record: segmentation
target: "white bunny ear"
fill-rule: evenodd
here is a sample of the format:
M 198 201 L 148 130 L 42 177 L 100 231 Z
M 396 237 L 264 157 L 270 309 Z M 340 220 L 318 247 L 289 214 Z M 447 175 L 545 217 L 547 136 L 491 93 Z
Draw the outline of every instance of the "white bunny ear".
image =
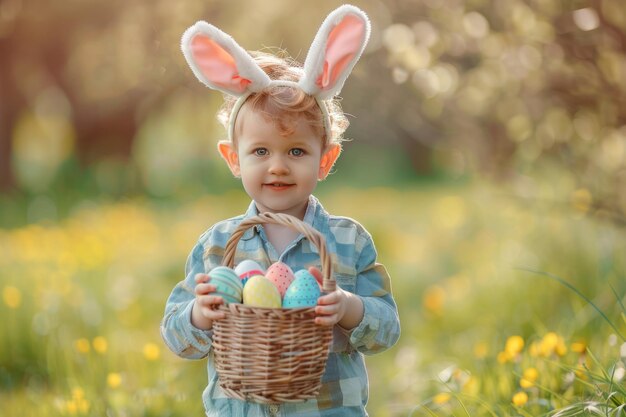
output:
M 236 96 L 246 95 L 250 92 L 257 92 L 262 90 L 270 84 L 270 78 L 244 49 L 236 43 L 232 37 L 207 22 L 201 21 L 187 29 L 183 35 L 181 43 L 181 48 L 189 66 L 198 79 L 210 88 L 214 89 Z
M 304 75 L 299 83 L 304 92 L 322 99 L 331 98 L 339 93 L 345 81 L 364 50 L 369 38 L 371 28 L 367 15 L 357 7 L 350 5 L 343 5 L 329 14 L 321 26 L 315 38 L 307 55 L 304 66 Z

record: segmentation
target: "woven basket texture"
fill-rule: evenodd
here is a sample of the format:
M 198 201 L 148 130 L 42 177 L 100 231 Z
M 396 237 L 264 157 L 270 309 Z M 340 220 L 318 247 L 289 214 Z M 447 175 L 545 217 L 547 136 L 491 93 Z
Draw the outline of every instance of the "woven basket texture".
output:
M 318 396 L 332 338 L 332 327 L 316 325 L 314 307 L 292 309 L 276 308 L 263 308 L 231 303 L 218 308 L 225 313 L 225 319 L 214 321 L 213 345 L 220 386 L 229 397 L 265 404 L 303 401 Z M 332 266 L 323 235 L 295 217 L 284 214 L 262 213 L 257 216 L 244 220 L 233 233 L 226 245 L 223 264 L 232 268 L 238 242 L 246 230 L 258 224 L 280 224 L 300 232 L 318 248 L 322 267 L 324 293 L 334 291 L 337 285 L 332 277 Z

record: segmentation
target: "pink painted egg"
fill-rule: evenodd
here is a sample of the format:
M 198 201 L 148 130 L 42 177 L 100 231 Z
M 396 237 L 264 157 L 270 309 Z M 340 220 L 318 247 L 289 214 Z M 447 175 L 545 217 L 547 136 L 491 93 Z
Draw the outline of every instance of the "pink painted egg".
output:
M 276 262 L 270 266 L 267 270 L 265 274 L 266 278 L 273 282 L 278 289 L 281 297 L 283 297 L 289 286 L 294 279 L 294 274 L 291 268 L 287 265 L 281 262 Z

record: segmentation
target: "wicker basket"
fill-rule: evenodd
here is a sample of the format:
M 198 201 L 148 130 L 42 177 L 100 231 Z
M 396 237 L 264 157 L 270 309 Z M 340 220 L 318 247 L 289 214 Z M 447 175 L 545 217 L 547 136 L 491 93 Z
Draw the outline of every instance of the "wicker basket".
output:
M 321 377 L 324 372 L 332 336 L 332 327 L 316 325 L 314 307 L 292 309 L 255 307 L 232 303 L 227 306 L 222 305 L 218 308 L 226 313 L 225 319 L 215 321 L 213 340 L 216 366 L 220 385 L 227 395 L 233 398 L 261 403 L 299 402 L 316 397 L 321 386 Z M 331 260 L 326 250 L 324 237 L 316 230 L 294 217 L 285 214 L 263 213 L 257 216 L 244 220 L 233 233 L 226 245 L 223 264 L 232 268 L 238 242 L 246 230 L 258 224 L 270 223 L 284 225 L 300 232 L 318 248 L 322 265 L 323 292 L 333 292 L 337 286 L 332 276 Z

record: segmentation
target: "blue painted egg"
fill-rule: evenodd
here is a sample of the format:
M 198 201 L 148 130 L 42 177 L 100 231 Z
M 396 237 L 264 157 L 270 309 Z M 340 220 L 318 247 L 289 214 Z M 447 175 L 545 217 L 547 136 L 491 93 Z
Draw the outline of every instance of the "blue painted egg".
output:
M 306 270 L 300 270 L 295 273 L 294 281 L 288 287 L 283 299 L 283 308 L 293 308 L 312 307 L 316 305 L 321 293 L 317 280 Z
M 220 266 L 211 270 L 209 274 L 210 279 L 209 283 L 216 287 L 216 292 L 213 294 L 221 296 L 224 300 L 225 304 L 234 303 L 241 303 L 243 296 L 243 285 L 239 277 L 233 269 L 224 266 Z

